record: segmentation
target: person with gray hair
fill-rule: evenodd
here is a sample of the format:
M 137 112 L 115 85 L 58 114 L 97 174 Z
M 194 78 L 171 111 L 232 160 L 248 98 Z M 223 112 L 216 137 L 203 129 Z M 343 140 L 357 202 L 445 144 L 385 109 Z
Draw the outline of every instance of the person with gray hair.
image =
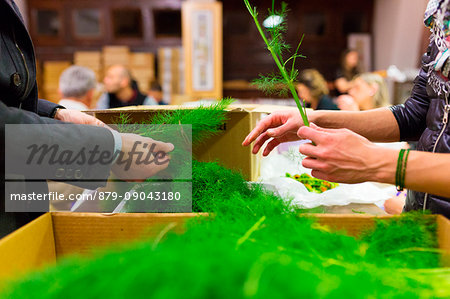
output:
M 67 108 L 81 111 L 89 109 L 91 105 L 95 88 L 97 83 L 95 73 L 88 68 L 74 65 L 68 68 L 64 71 L 60 77 L 59 84 L 59 91 L 62 99 L 60 100 L 58 104 Z

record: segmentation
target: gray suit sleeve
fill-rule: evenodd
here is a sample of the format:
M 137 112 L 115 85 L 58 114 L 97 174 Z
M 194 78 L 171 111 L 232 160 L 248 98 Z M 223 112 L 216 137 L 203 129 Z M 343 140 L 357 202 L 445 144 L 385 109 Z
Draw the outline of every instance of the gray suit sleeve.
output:
M 47 101 L 48 100 L 38 99 L 37 109 L 39 116 L 50 117 L 55 114 L 54 113 L 56 108 L 64 108 L 63 106 Z
M 40 116 L 34 113 L 9 107 L 0 102 L 0 112 L 2 140 L 5 160 L 5 169 L 6 179 L 13 178 L 17 175 L 22 175 L 28 180 L 55 180 L 66 181 L 71 184 L 85 188 L 92 189 L 106 185 L 106 181 L 109 176 L 114 148 L 114 139 L 110 130 L 104 128 L 86 125 L 67 124 L 56 120 Z M 111 156 L 109 160 L 108 154 Z

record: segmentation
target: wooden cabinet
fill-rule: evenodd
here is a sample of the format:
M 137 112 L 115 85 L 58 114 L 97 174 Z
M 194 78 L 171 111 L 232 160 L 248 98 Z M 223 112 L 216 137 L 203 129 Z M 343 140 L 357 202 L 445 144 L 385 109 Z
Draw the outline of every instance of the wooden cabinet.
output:
M 64 45 L 65 28 L 64 23 L 64 13 L 62 3 L 58 1 L 52 1 L 46 0 L 41 2 L 39 6 L 32 9 L 30 9 L 30 15 L 29 17 L 31 22 L 30 29 L 30 33 L 33 38 L 33 41 L 51 46 L 60 46 Z
M 98 0 L 94 1 L 88 0 L 28 0 L 30 24 L 30 32 L 35 45 L 38 58 L 42 61 L 51 60 L 70 59 L 75 51 L 90 50 L 97 50 L 106 45 L 127 45 L 134 51 L 156 52 L 159 47 L 173 47 L 181 45 L 181 0 Z
M 74 39 L 79 40 L 100 40 L 105 33 L 104 18 L 104 14 L 102 9 L 93 7 L 85 7 L 83 8 L 74 8 L 71 13 L 71 21 L 72 35 Z
M 159 47 L 181 47 L 181 0 L 28 0 L 30 31 L 36 47 L 37 56 L 40 61 L 53 60 L 72 60 L 74 51 L 98 50 L 105 45 L 127 45 L 133 51 L 141 51 L 157 53 Z M 285 0 L 289 6 L 287 42 L 295 47 L 303 33 L 305 37 L 300 52 L 308 57 L 297 60 L 299 69 L 315 67 L 329 80 L 333 79 L 335 70 L 339 63 L 341 53 L 346 47 L 348 33 L 372 33 L 372 22 L 374 7 L 374 0 Z M 242 0 L 223 0 L 223 80 L 234 80 L 239 79 L 250 80 L 257 77 L 259 73 L 268 73 L 274 70 L 275 66 L 248 13 Z M 252 4 L 257 5 L 261 16 L 261 22 L 271 4 L 272 0 L 251 0 Z

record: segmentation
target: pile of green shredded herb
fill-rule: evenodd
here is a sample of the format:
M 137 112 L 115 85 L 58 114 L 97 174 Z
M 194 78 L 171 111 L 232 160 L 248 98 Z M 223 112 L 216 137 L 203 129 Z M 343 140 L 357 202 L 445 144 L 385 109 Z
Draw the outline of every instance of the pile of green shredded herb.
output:
M 0 294 L 2 298 L 189 298 L 444 298 L 450 297 L 450 268 L 439 268 L 440 253 L 437 247 L 436 226 L 433 220 L 418 213 L 408 214 L 389 221 L 378 220 L 374 228 L 365 232 L 360 238 L 349 237 L 345 232 L 332 232 L 329 227 L 317 224 L 312 216 L 307 216 L 259 185 L 249 185 L 240 174 L 213 162 L 199 162 L 194 160 L 192 164 L 193 210 L 197 212 L 210 212 L 214 216 L 208 217 L 202 216 L 189 220 L 184 234 L 175 234 L 169 224 L 158 237 L 101 250 L 93 257 L 74 256 L 62 259 L 57 264 L 10 283 Z M 218 127 L 214 124 L 198 132 L 206 137 Z M 194 127 L 198 126 L 195 110 L 191 110 L 190 121 Z M 172 117 L 161 115 L 161 123 L 166 123 Z M 220 118 L 226 116 L 222 109 Z M 183 116 L 177 120 L 184 123 Z
M 180 235 L 173 232 L 173 223 L 162 229 L 160 235 L 153 239 L 142 240 L 124 245 L 116 245 L 100 251 L 93 257 L 74 256 L 62 259 L 57 264 L 10 283 L 0 294 L 2 298 L 252 298 L 450 298 L 450 268 L 439 268 L 441 252 L 437 248 L 436 225 L 432 218 L 416 212 L 388 220 L 377 220 L 374 228 L 366 231 L 357 239 L 342 232 L 333 232 L 329 227 L 318 224 L 311 215 L 297 209 L 259 185 L 249 185 L 241 174 L 225 168 L 216 162 L 199 162 L 193 159 L 192 164 L 176 164 L 175 175 L 192 170 L 193 212 L 210 212 L 210 217 L 202 216 L 187 221 L 185 233 Z M 243 0 L 280 71 L 278 75 L 262 76 L 258 82 L 262 88 L 272 89 L 280 84 L 287 87 L 293 94 L 305 125 L 309 125 L 306 113 L 293 85 L 298 72 L 294 68 L 296 58 L 304 57 L 298 53 L 301 42 L 292 56 L 284 61 L 283 54 L 288 48 L 282 37 L 285 27 L 286 4 L 277 12 L 273 3 L 269 15 L 282 17 L 281 25 L 267 28 L 269 39 L 258 21 L 258 13 L 248 0 Z M 192 124 L 192 140 L 194 145 L 217 133 L 226 119 L 225 107 L 231 102 L 227 100 L 212 106 L 189 110 L 178 110 L 160 114 L 146 122 L 154 124 Z M 138 133 L 159 140 L 168 133 L 149 128 Z M 128 118 L 124 114 L 119 120 L 119 124 L 128 124 Z M 180 152 L 174 151 L 172 161 L 185 149 L 181 144 Z

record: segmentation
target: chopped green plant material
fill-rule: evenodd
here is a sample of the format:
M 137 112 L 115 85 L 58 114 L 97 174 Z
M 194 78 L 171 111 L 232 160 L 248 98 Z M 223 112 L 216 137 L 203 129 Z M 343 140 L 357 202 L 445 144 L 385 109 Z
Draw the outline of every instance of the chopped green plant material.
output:
M 223 99 L 215 104 L 208 106 L 202 106 L 191 109 L 179 109 L 162 111 L 136 125 L 131 122 L 131 117 L 126 114 L 122 114 L 115 120 L 119 130 L 122 132 L 134 133 L 160 141 L 174 143 L 174 151 L 170 153 L 171 161 L 167 169 L 159 173 L 155 176 L 147 180 L 148 184 L 144 183 L 137 184 L 133 183 L 127 184 L 121 184 L 121 190 L 114 190 L 121 196 L 118 198 L 126 198 L 126 194 L 131 194 L 131 191 L 140 194 L 144 193 L 149 194 L 155 186 L 155 181 L 162 179 L 167 181 L 171 179 L 184 178 L 199 175 L 202 170 L 196 171 L 197 166 L 192 159 L 192 147 L 200 144 L 208 138 L 213 136 L 221 131 L 227 119 L 227 115 L 226 108 L 234 101 L 231 99 Z M 122 211 L 131 212 L 156 212 L 158 204 L 151 200 L 129 200 L 126 204 Z M 189 187 L 185 185 L 183 190 L 180 189 L 180 184 L 172 185 L 167 182 L 164 184 L 165 192 L 190 192 Z M 101 201 L 102 212 L 112 212 L 118 205 L 120 201 L 112 201 Z M 186 209 L 174 202 L 171 209 L 175 212 L 175 209 Z M 190 133 L 185 130 L 186 125 L 190 126 L 191 131 Z M 194 202 L 194 211 L 196 211 L 196 206 Z M 141 126 L 147 124 L 151 126 Z
M 155 125 L 159 124 L 178 125 L 192 125 L 192 143 L 197 144 L 214 135 L 221 131 L 222 126 L 226 121 L 226 108 L 235 101 L 229 98 L 225 98 L 213 105 L 199 107 L 191 109 L 179 109 L 162 111 L 142 122 L 139 124 L 150 124 Z M 152 126 L 147 129 L 146 131 L 144 126 L 142 131 L 132 131 L 133 133 L 137 133 L 143 136 L 150 137 L 159 141 L 162 135 L 165 139 L 169 135 L 173 140 L 179 136 L 172 136 L 168 134 L 167 127 L 162 126 L 158 128 L 162 130 L 157 130 L 158 127 Z M 119 128 L 124 125 L 131 125 L 131 118 L 125 113 L 120 115 L 116 122 L 119 126 Z
M 162 229 L 166 237 L 130 244 L 126 248 L 118 247 L 99 253 L 93 258 L 74 257 L 63 260 L 57 265 L 13 283 L 4 291 L 3 298 L 101 298 L 146 298 L 150 296 L 154 298 L 240 298 L 303 297 L 314 298 L 351 296 L 355 298 L 378 297 L 431 298 L 439 294 L 444 298 L 450 294 L 449 269 L 428 270 L 438 266 L 439 254 L 436 248 L 435 226 L 419 214 L 406 215 L 390 222 L 380 221 L 359 240 L 341 233 L 334 233 L 315 224 L 312 218 L 302 217 L 285 202 L 258 186 L 248 186 L 240 175 L 222 167 L 216 163 L 195 163 L 199 173 L 194 176 L 196 210 L 214 212 L 214 217 L 199 217 L 188 222 L 186 233 L 178 235 L 171 232 L 170 227 Z
M 209 208 L 215 217 L 201 217 L 188 221 L 185 234 L 179 235 L 171 232 L 170 225 L 162 230 L 164 238 L 158 236 L 154 239 L 112 248 L 91 258 L 73 257 L 62 260 L 58 264 L 9 285 L 2 294 L 3 298 L 123 298 L 180 298 L 277 298 L 281 297 L 330 298 L 350 297 L 355 298 L 426 298 L 445 297 L 450 295 L 450 269 L 429 269 L 438 266 L 439 255 L 436 249 L 435 226 L 419 214 L 406 215 L 393 221 L 380 221 L 359 240 L 341 233 L 333 233 L 319 225 L 314 225 L 314 218 L 302 217 L 286 203 L 260 187 L 246 186 L 240 176 L 216 164 L 202 163 L 202 167 L 220 172 L 222 183 L 215 177 L 202 177 L 204 190 L 196 193 L 203 197 L 201 206 Z M 215 187 L 215 182 L 219 183 L 221 187 Z M 227 182 L 232 173 L 232 180 Z
M 360 211 L 353 209 L 352 210 L 353 213 L 362 214 L 366 214 L 366 212 Z
M 287 4 L 283 1 L 280 10 L 275 10 L 275 1 L 272 0 L 272 7 L 270 10 L 263 27 L 259 21 L 257 8 L 252 6 L 248 0 L 244 0 L 246 7 L 253 19 L 255 24 L 271 55 L 277 66 L 279 73 L 274 73 L 267 75 L 260 75 L 260 78 L 256 79 L 255 83 L 259 88 L 268 93 L 273 93 L 278 92 L 285 93 L 289 90 L 295 101 L 301 115 L 304 125 L 309 126 L 309 122 L 306 113 L 306 106 L 304 102 L 300 100 L 294 85 L 298 75 L 298 70 L 295 68 L 296 58 L 304 58 L 306 57 L 298 53 L 303 40 L 303 36 L 300 40 L 295 52 L 288 58 L 284 59 L 285 54 L 290 50 L 290 46 L 285 41 L 284 35 L 287 29 Z
M 302 215 L 305 210 L 299 210 L 257 184 L 248 184 L 240 173 L 228 169 L 215 162 L 200 162 L 193 160 L 192 167 L 193 212 L 210 212 L 211 216 L 202 216 L 189 220 L 186 224 L 186 232 L 180 235 L 173 232 L 174 224 L 167 224 L 155 238 L 99 250 L 94 256 L 86 257 L 75 256 L 61 259 L 57 264 L 10 283 L 0 291 L 1 298 L 189 298 L 434 298 L 450 298 L 450 268 L 438 268 L 441 252 L 437 249 L 436 226 L 432 220 L 419 213 L 413 213 L 389 220 L 378 220 L 373 228 L 364 232 L 360 238 L 350 237 L 344 232 L 334 232 L 328 227 L 315 222 L 314 217 Z M 197 136 L 207 136 L 218 127 L 211 120 L 203 133 L 199 128 Z M 155 118 L 165 123 L 176 122 L 170 114 Z M 189 115 L 189 122 L 195 122 L 195 109 Z M 178 123 L 185 123 L 186 119 L 175 113 Z
M 193 144 L 197 144 L 210 137 L 218 133 L 227 119 L 225 109 L 235 100 L 229 99 L 224 99 L 215 104 L 208 106 L 203 106 L 193 109 L 179 109 L 172 111 L 166 111 L 158 114 L 154 117 L 148 120 L 146 123 L 153 124 L 171 124 L 192 125 L 192 140 Z M 150 137 L 153 135 L 149 132 L 142 135 Z
M 426 265 L 433 267 L 438 267 L 438 262 L 435 255 L 430 253 L 438 251 L 437 247 L 436 230 L 436 224 L 432 219 L 426 218 L 420 213 L 412 213 L 405 217 L 401 217 L 395 218 L 388 222 L 377 220 L 376 229 L 363 235 L 362 240 L 372 245 L 365 253 L 372 258 L 379 258 L 380 265 L 397 267 L 422 268 Z M 413 243 L 426 245 L 414 246 Z M 409 260 L 410 255 L 415 257 Z
M 340 185 L 338 183 L 330 182 L 323 180 L 315 178 L 305 173 L 304 173 L 300 175 L 296 174 L 297 175 L 292 175 L 288 173 L 286 173 L 286 177 L 291 178 L 303 184 L 309 192 L 317 193 L 321 193 L 335 188 Z
M 0 298 L 162 298 L 373 298 L 450 298 L 450 268 L 438 268 L 441 252 L 437 249 L 436 224 L 419 213 L 408 214 L 391 220 L 379 220 L 359 238 L 350 237 L 344 232 L 334 232 L 327 226 L 317 223 L 310 214 L 306 215 L 281 198 L 257 184 L 248 184 L 241 174 L 221 166 L 218 162 L 200 162 L 193 159 L 192 164 L 180 164 L 176 174 L 186 171 L 189 165 L 192 177 L 193 212 L 209 212 L 211 216 L 199 216 L 186 222 L 185 234 L 177 234 L 172 231 L 176 224 L 170 223 L 153 238 L 103 249 L 88 257 L 74 256 L 61 259 L 57 264 L 2 286 Z M 201 142 L 216 133 L 225 120 L 225 108 L 229 101 L 224 101 L 214 106 L 188 110 L 177 110 L 161 114 L 146 122 L 154 124 L 191 124 L 194 143 Z M 156 139 L 168 137 L 164 125 L 141 130 L 142 135 Z M 144 183 L 131 184 L 130 188 L 146 192 L 148 185 Z M 129 123 L 129 119 L 123 114 L 118 125 Z M 182 134 L 171 137 L 184 137 L 183 131 L 175 130 L 169 134 Z M 182 153 L 174 151 L 172 160 Z M 182 141 L 180 148 L 186 150 Z

